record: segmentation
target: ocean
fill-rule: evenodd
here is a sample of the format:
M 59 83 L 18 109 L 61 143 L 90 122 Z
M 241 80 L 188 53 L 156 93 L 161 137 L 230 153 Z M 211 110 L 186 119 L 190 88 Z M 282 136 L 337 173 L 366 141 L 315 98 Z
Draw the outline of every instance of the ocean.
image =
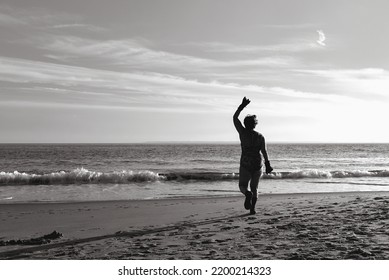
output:
M 240 148 L 238 144 L 0 144 L 0 203 L 47 202 L 121 200 L 224 196 L 239 195 L 238 185 Z M 262 176 L 259 186 L 259 192 L 263 194 L 278 193 L 344 192 L 353 191 L 389 191 L 389 144 L 268 144 L 269 157 L 274 170 L 272 174 Z

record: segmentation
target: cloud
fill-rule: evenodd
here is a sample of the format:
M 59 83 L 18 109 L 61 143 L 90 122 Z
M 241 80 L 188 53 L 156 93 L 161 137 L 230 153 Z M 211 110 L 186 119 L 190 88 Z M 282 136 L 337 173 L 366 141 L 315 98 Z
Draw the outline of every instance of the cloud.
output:
M 84 30 L 92 32 L 99 32 L 107 30 L 102 27 L 86 23 L 84 21 L 83 17 L 78 15 L 65 13 L 61 12 L 62 13 L 55 12 L 41 7 L 39 8 L 29 8 L 28 10 L 4 5 L 0 5 L 0 25 L 15 26 L 22 27 L 25 29 L 34 29 L 35 35 L 39 34 L 39 30 L 56 29 L 72 29 L 73 31 L 80 30 Z
M 131 39 L 117 40 L 95 40 L 82 38 L 74 36 L 54 36 L 47 38 L 43 38 L 38 41 L 40 44 L 40 48 L 50 51 L 55 52 L 59 58 L 62 54 L 66 59 L 72 56 L 76 59 L 82 57 L 92 57 L 103 60 L 107 59 L 111 60 L 114 64 L 143 65 L 148 63 L 173 64 L 179 65 L 183 64 L 185 65 L 190 64 L 194 65 L 199 64 L 209 63 L 209 61 L 205 59 L 182 55 L 175 54 L 163 51 L 153 50 L 143 46 L 136 41 Z
M 11 24 L 24 25 L 35 26 L 35 27 L 43 25 L 49 23 L 56 23 L 64 21 L 70 21 L 79 20 L 80 18 L 79 16 L 71 15 L 63 13 L 53 13 L 53 12 L 43 8 L 34 8 L 24 9 L 19 7 L 17 8 L 11 6 L 5 5 L 0 5 L 0 22 L 3 22 Z
M 296 39 L 289 42 L 267 45 L 244 45 L 216 42 L 190 43 L 193 45 L 202 48 L 206 52 L 220 52 L 240 54 L 247 54 L 251 55 L 257 53 L 261 53 L 265 52 L 270 53 L 283 53 L 281 52 L 290 53 L 295 53 L 309 51 L 320 50 L 310 40 L 306 39 Z
M 89 87 L 113 89 L 117 88 L 125 90 L 131 89 L 136 90 L 140 89 L 146 91 L 154 85 L 163 86 L 168 86 L 174 93 L 174 89 L 187 89 L 189 93 L 192 86 L 196 89 L 219 89 L 236 91 L 259 92 L 266 92 L 265 88 L 257 85 L 243 85 L 235 83 L 224 83 L 216 81 L 208 82 L 201 82 L 172 75 L 149 72 L 135 72 L 129 73 L 112 71 L 49 63 L 20 59 L 0 57 L 0 80 L 11 82 L 24 83 L 51 83 L 63 86 L 80 86 L 84 85 Z M 278 92 L 282 95 L 288 95 L 284 92 L 279 91 L 279 88 L 274 88 L 271 92 Z M 301 96 L 301 93 L 294 92 L 293 96 L 309 97 L 307 95 Z M 194 95 L 195 96 L 203 94 L 199 92 Z
M 68 29 L 77 30 L 81 29 L 93 32 L 97 32 L 106 31 L 106 29 L 102 27 L 90 24 L 80 23 L 65 23 L 63 24 L 58 24 L 50 26 L 49 27 L 53 29 Z
M 336 92 L 342 95 L 352 96 L 356 98 L 371 99 L 372 95 L 382 98 L 387 99 L 389 90 L 389 71 L 381 68 L 363 68 L 359 69 L 338 69 L 316 70 L 298 70 L 298 72 L 315 76 L 322 79 L 328 86 L 332 92 Z
M 0 12 L 0 25 L 25 25 L 26 23 L 25 21 L 21 19 L 8 14 L 5 14 Z
M 260 97 L 263 103 L 272 102 L 288 103 L 330 102 L 336 100 L 336 96 L 313 93 L 278 87 L 265 87 L 253 84 L 223 83 L 218 81 L 202 82 L 192 79 L 187 79 L 172 75 L 148 72 L 136 72 L 128 73 L 49 63 L 19 59 L 0 57 L 0 81 L 18 84 L 20 91 L 18 95 L 21 101 L 28 99 L 35 102 L 39 99 L 43 102 L 75 103 L 93 106 L 122 106 L 145 108 L 154 108 L 159 106 L 175 111 L 185 108 L 192 112 L 208 110 L 212 108 L 219 110 L 231 110 L 231 100 L 244 95 Z
M 214 73 L 219 69 L 227 69 L 231 72 L 231 68 L 246 68 L 242 70 L 247 70 L 251 67 L 288 67 L 292 65 L 298 65 L 298 61 L 295 58 L 287 56 L 253 56 L 249 59 L 219 59 L 219 60 L 188 55 L 179 54 L 172 52 L 159 50 L 145 46 L 137 40 L 132 39 L 114 40 L 95 40 L 82 38 L 74 36 L 53 36 L 48 38 L 34 39 L 38 44 L 40 48 L 50 52 L 45 56 L 67 62 L 76 62 L 80 60 L 88 58 L 95 62 L 113 66 L 134 67 L 146 70 L 154 69 L 159 69 L 162 71 L 175 71 L 183 73 L 188 72 L 195 72 L 201 75 L 204 71 L 208 75 Z
M 317 30 L 318 36 L 319 34 L 319 39 L 317 41 L 318 44 L 322 46 L 326 46 L 325 42 L 326 38 L 326 37 L 323 31 L 321 30 Z

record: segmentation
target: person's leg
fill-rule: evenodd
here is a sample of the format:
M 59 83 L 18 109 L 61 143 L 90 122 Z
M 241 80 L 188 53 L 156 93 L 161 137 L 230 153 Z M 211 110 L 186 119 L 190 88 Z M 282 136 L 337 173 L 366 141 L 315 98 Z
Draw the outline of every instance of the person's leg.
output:
M 258 193 L 258 187 L 259 181 L 261 174 L 261 170 L 257 170 L 259 171 L 255 171 L 252 175 L 252 178 L 250 184 L 250 188 L 253 195 L 252 197 L 250 210 L 250 214 L 255 214 L 255 206 L 257 201 Z
M 250 179 L 251 179 L 251 175 L 249 171 L 242 167 L 240 167 L 239 172 L 239 187 L 240 191 L 244 194 L 248 191 L 248 187 Z
M 248 185 L 251 178 L 251 174 L 249 171 L 242 167 L 240 167 L 239 174 L 239 188 L 241 192 L 245 195 L 245 199 L 244 206 L 247 210 L 251 208 L 252 192 L 248 190 Z

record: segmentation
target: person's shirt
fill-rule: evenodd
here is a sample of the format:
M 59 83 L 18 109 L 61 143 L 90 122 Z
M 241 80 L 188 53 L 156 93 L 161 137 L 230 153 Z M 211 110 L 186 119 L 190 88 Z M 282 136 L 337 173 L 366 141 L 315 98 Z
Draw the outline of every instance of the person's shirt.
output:
M 244 155 L 252 157 L 260 157 L 260 152 L 263 141 L 263 135 L 254 130 L 249 130 L 245 129 L 240 133 L 239 133 L 241 144 L 242 151 L 242 155 Z
M 258 158 L 261 159 L 260 151 L 262 146 L 264 142 L 264 138 L 263 135 L 254 130 L 249 130 L 247 129 L 243 126 L 238 118 L 234 118 L 234 124 L 239 134 L 241 145 L 242 153 L 242 157 Z

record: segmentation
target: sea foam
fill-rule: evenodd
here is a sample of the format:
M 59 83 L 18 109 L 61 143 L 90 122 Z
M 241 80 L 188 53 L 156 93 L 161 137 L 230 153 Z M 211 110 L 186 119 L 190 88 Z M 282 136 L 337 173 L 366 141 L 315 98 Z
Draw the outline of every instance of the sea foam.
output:
M 61 171 L 44 174 L 32 174 L 18 171 L 10 172 L 0 172 L 0 185 L 48 185 L 81 184 L 124 184 L 140 182 L 173 181 L 214 181 L 235 180 L 239 180 L 239 173 L 219 172 L 181 172 L 159 173 L 146 170 L 142 171 L 122 171 L 106 172 L 90 171 L 84 168 L 78 168 L 71 171 Z M 311 170 L 295 170 L 297 171 L 279 172 L 273 172 L 270 174 L 263 174 L 261 179 L 273 179 L 277 180 L 288 179 L 323 178 L 327 179 L 332 178 L 347 178 L 370 177 L 389 177 L 389 170 L 378 170 L 366 171 L 362 170 L 350 171 L 333 171 Z
M 129 171 L 111 172 L 107 173 L 92 171 L 82 168 L 78 168 L 69 172 L 62 171 L 43 174 L 31 174 L 23 172 L 13 171 L 15 172 L 0 172 L 0 184 L 5 185 L 44 185 L 67 184 L 88 184 L 111 183 L 115 183 L 120 184 L 132 182 L 141 182 L 156 181 L 164 178 L 153 172 L 149 171 L 138 171 L 140 172 Z

